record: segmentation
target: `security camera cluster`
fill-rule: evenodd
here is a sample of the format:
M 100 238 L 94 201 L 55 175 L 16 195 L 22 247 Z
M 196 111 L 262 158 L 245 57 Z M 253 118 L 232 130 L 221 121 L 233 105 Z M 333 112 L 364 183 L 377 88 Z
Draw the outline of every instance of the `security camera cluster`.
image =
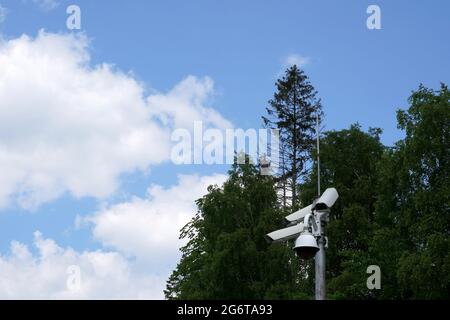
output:
M 310 205 L 295 212 L 285 217 L 285 219 L 289 225 L 288 227 L 274 231 L 266 235 L 266 239 L 270 242 L 277 243 L 297 238 L 294 249 L 298 256 L 305 259 L 310 259 L 315 256 L 307 254 L 311 249 L 315 254 L 318 250 L 316 238 L 321 237 L 323 232 L 320 232 L 319 227 L 323 224 L 320 222 L 328 220 L 329 210 L 334 204 L 338 198 L 338 194 L 336 188 L 329 188 L 317 199 Z
M 283 242 L 296 238 L 295 244 L 293 248 L 297 256 L 301 259 L 308 260 L 315 257 L 316 279 L 316 299 L 325 299 L 325 249 L 327 241 L 324 225 L 329 219 L 329 214 L 331 208 L 339 197 L 337 190 L 334 188 L 328 188 L 323 194 L 310 205 L 295 212 L 285 217 L 286 220 L 289 225 L 288 227 L 271 232 L 265 236 L 268 241 L 276 243 Z

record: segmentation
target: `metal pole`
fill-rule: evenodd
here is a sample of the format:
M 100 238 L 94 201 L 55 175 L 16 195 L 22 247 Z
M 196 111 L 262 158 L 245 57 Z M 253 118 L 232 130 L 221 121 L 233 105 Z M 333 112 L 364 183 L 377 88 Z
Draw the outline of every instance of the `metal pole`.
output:
M 320 212 L 316 212 L 317 219 L 316 220 L 320 235 L 317 241 L 320 250 L 316 253 L 315 260 L 315 300 L 326 300 L 326 288 L 325 269 L 326 265 L 325 248 L 325 235 L 323 223 L 323 218 L 326 218 L 327 213 L 318 211 Z
M 319 251 L 316 253 L 315 260 L 315 300 L 326 300 L 326 291 L 325 268 L 325 257 L 324 238 L 320 237 L 318 240 Z
M 320 148 L 319 123 L 319 115 L 317 112 L 316 117 L 316 127 L 317 145 L 317 169 L 318 179 L 317 183 L 318 191 L 318 196 L 319 198 L 321 194 L 320 179 Z
M 319 250 L 316 254 L 315 259 L 315 300 L 325 300 L 326 298 L 325 264 L 325 234 L 322 223 L 322 216 L 325 214 L 322 212 L 315 212 L 316 217 L 316 221 L 319 231 L 320 236 L 317 240 L 319 248 Z M 320 149 L 319 116 L 317 111 L 316 118 L 316 125 L 317 147 L 317 180 L 318 198 L 321 194 L 320 177 Z

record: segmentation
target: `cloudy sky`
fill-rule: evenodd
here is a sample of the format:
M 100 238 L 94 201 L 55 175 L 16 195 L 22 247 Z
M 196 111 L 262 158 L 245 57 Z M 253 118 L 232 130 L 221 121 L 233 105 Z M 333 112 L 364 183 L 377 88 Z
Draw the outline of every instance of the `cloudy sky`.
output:
M 171 162 L 171 133 L 178 128 L 190 128 L 198 119 L 210 128 L 261 128 L 260 117 L 273 93 L 275 79 L 291 64 L 302 65 L 322 98 L 325 114 L 325 129 L 342 129 L 357 121 L 365 128 L 380 127 L 384 129 L 383 142 L 390 145 L 403 136 L 396 128 L 395 109 L 407 106 L 407 96 L 421 83 L 437 89 L 439 82 L 450 83 L 450 4 L 446 1 L 347 1 L 345 6 L 338 1 L 228 1 L 220 3 L 209 1 L 126 1 L 0 0 L 0 298 L 162 298 L 165 281 L 179 258 L 179 229 L 196 213 L 195 200 L 203 195 L 209 185 L 223 183 L 228 165 L 176 165 Z M 374 2 L 381 7 L 382 30 L 368 30 L 366 8 Z M 81 9 L 81 30 L 68 30 L 66 8 L 75 2 Z M 67 285 L 70 266 L 78 266 L 81 273 L 81 286 L 76 290 Z

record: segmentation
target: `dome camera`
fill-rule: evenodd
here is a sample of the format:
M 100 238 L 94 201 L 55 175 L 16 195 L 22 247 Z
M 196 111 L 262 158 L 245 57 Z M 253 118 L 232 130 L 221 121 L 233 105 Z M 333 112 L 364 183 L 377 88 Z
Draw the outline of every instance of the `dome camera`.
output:
M 295 242 L 294 251 L 299 258 L 306 260 L 312 259 L 316 254 L 319 250 L 319 247 L 315 238 L 310 232 L 303 232 L 296 240 Z

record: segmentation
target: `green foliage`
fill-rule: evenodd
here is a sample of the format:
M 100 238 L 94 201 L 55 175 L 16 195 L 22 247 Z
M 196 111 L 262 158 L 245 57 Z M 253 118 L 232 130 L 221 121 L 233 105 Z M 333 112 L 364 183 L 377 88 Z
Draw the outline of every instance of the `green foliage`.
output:
M 323 188 L 334 187 L 338 190 L 340 196 L 338 201 L 333 208 L 328 227 L 329 246 L 327 250 L 327 273 L 329 298 L 344 299 L 369 298 L 371 294 L 366 286 L 367 275 L 366 270 L 367 266 L 373 264 L 368 253 L 369 243 L 374 230 L 374 210 L 376 198 L 377 164 L 382 156 L 384 149 L 379 139 L 380 129 L 372 129 L 367 133 L 363 132 L 357 123 L 346 130 L 326 132 L 321 140 L 321 184 Z M 300 186 L 301 201 L 305 205 L 317 196 L 317 166 L 315 166 L 306 182 Z
M 409 98 L 410 108 L 406 111 L 399 110 L 397 116 L 399 127 L 407 132 L 405 139 L 397 143 L 393 151 L 387 154 L 380 173 L 379 198 L 377 205 L 377 215 L 392 228 L 398 236 L 398 252 L 396 256 L 398 297 L 409 299 L 439 299 L 448 298 L 450 290 L 450 262 L 450 188 L 449 184 L 450 158 L 450 92 L 443 83 L 439 91 L 433 91 L 422 86 Z
M 271 246 L 263 239 L 266 233 L 279 227 L 284 214 L 277 209 L 275 193 L 272 178 L 260 175 L 258 168 L 251 164 L 240 165 L 234 164 L 223 187 L 211 186 L 207 195 L 197 201 L 199 211 L 193 220 L 182 229 L 181 237 L 189 241 L 182 249 L 182 258 L 169 280 L 165 294 L 168 299 L 292 299 L 298 290 L 295 280 L 299 269 L 298 262 L 293 256 L 290 246 Z
M 450 188 L 449 184 L 450 138 L 450 92 L 443 84 L 437 92 L 421 86 L 409 99 L 410 107 L 397 113 L 399 128 L 405 131 L 405 137 L 390 148 L 383 146 L 380 141 L 381 129 L 371 129 L 364 133 L 358 123 L 345 130 L 325 132 L 321 140 L 321 184 L 323 189 L 333 186 L 339 191 L 340 198 L 333 208 L 328 229 L 327 269 L 328 299 L 448 299 L 450 291 Z M 299 262 L 293 255 L 290 244 L 269 245 L 264 240 L 263 235 L 282 226 L 282 217 L 288 213 L 278 208 L 274 179 L 259 175 L 258 168 L 250 164 L 235 165 L 230 172 L 230 177 L 223 187 L 210 187 L 207 195 L 198 201 L 199 213 L 182 231 L 181 236 L 190 242 L 182 249 L 183 257 L 167 283 L 167 298 L 194 299 L 311 299 L 313 295 L 314 268 L 312 262 Z M 300 205 L 308 205 L 317 195 L 317 171 L 315 165 L 302 184 L 298 186 Z M 378 265 L 381 270 L 381 290 L 369 290 L 366 285 L 368 275 L 366 271 L 369 265 Z

